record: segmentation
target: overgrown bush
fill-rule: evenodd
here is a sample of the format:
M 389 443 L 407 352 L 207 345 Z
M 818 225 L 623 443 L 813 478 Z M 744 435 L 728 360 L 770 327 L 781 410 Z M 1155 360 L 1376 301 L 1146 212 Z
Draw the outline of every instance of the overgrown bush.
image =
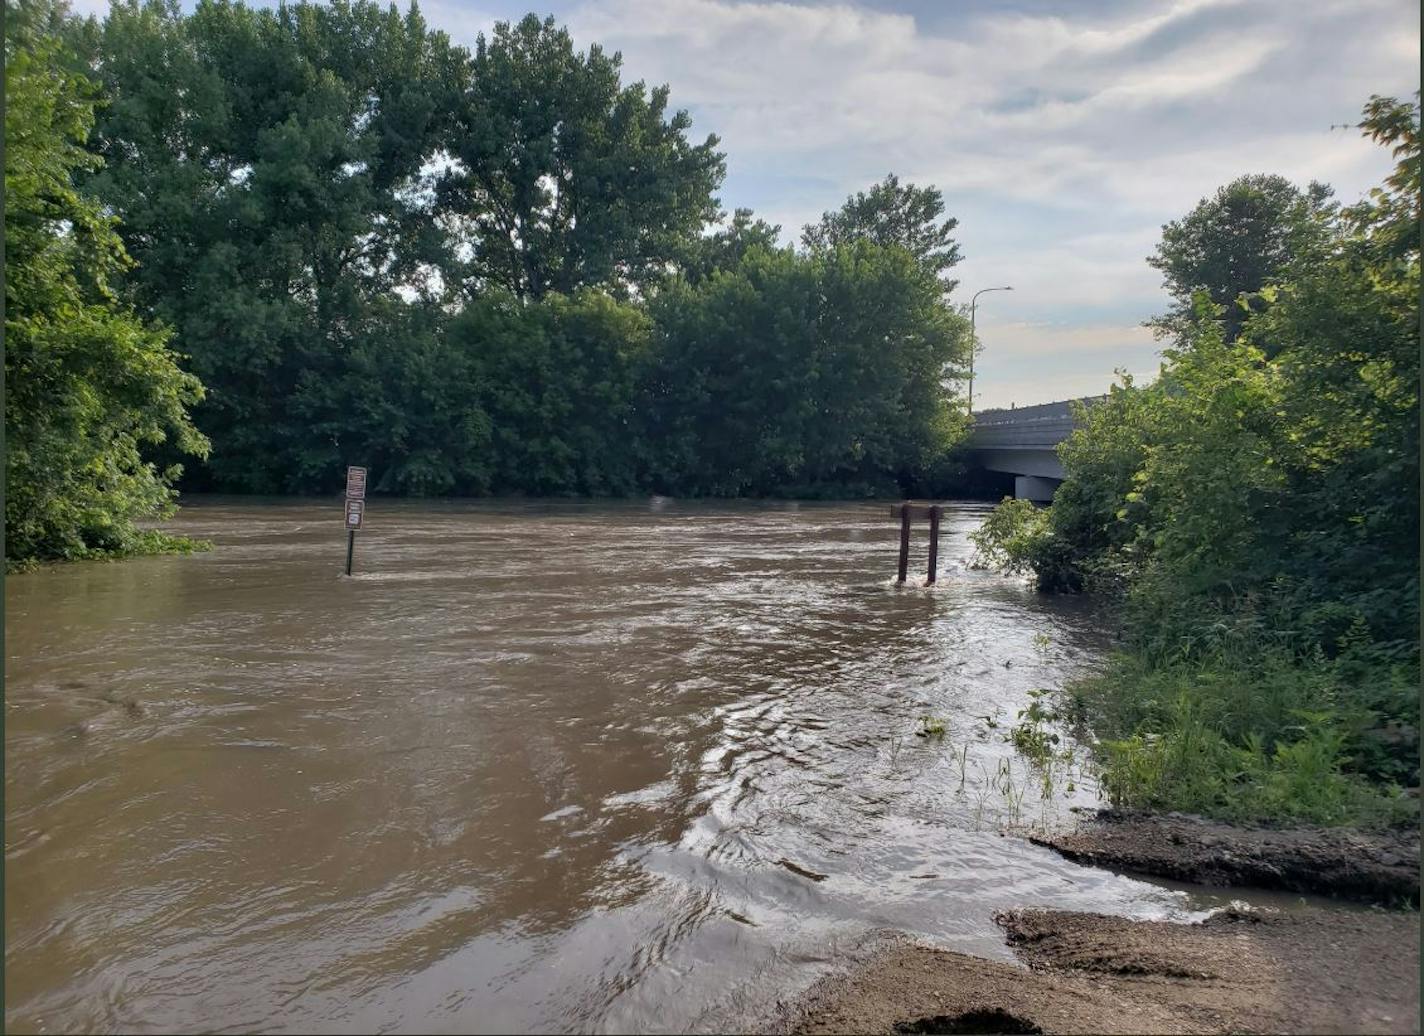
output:
M 1013 571 L 1032 570 L 1043 589 L 1108 589 L 1120 595 L 1127 652 L 1073 691 L 1098 738 L 1106 789 L 1120 803 L 1337 824 L 1399 816 L 1401 786 L 1418 786 L 1419 144 L 1418 107 L 1375 97 L 1366 109 L 1362 129 L 1394 150 L 1399 168 L 1369 199 L 1351 208 L 1315 207 L 1309 217 L 1319 221 L 1296 254 L 1272 256 L 1276 279 L 1242 301 L 1244 319 L 1199 294 L 1192 317 L 1177 310 L 1165 327 L 1174 335 L 1155 383 L 1140 388 L 1125 378 L 1106 401 L 1090 407 L 1060 453 L 1067 476 L 1046 514 L 1014 500 L 1003 503 L 975 538 L 980 557 Z M 1294 201 L 1290 219 L 1307 218 Z
M 167 441 L 182 455 L 206 457 L 208 442 L 190 422 L 188 409 L 203 397 L 200 383 L 180 368 L 165 328 L 146 320 L 117 298 L 118 283 L 131 264 L 105 206 L 73 185 L 76 174 L 103 164 L 85 145 L 99 99 L 93 82 L 74 71 L 49 22 L 56 12 L 42 5 L 18 4 L 6 8 L 5 77 L 5 300 L 6 562 L 11 569 L 50 560 L 72 560 L 193 548 L 196 544 L 139 525 L 172 514 L 179 465 L 155 463 L 154 448 Z
M 973 568 L 994 568 L 1013 574 L 1021 574 L 1036 571 L 1039 566 L 1040 553 L 1049 535 L 1049 511 L 1026 499 L 1005 498 L 975 531 L 968 536 L 975 549 L 971 562 Z

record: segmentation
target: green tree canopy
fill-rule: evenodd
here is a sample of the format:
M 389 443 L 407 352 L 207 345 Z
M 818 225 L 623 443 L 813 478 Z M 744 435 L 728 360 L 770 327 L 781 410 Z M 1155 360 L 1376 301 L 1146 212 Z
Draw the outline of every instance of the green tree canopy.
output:
M 467 268 L 474 287 L 493 286 L 527 298 L 540 298 L 552 291 L 567 295 L 589 285 L 621 294 L 656 279 L 718 215 L 715 193 L 725 174 L 715 135 L 696 145 L 686 138 L 692 122 L 685 110 L 668 114 L 669 87 L 620 82 L 621 57 L 592 44 L 584 54 L 576 51 L 567 30 L 531 14 L 516 24 L 497 23 L 490 38 L 478 37 L 471 69 L 473 80 L 448 147 L 453 164 L 440 189 L 443 202 L 464 220 L 464 238 L 472 255 Z
M 895 211 L 896 234 L 849 233 L 806 254 L 778 246 L 779 229 L 741 209 L 726 218 L 714 196 L 724 172 L 715 137 L 693 142 L 687 113 L 669 109 L 668 88 L 622 83 L 619 57 L 595 46 L 576 52 L 567 31 L 534 17 L 499 25 L 469 53 L 428 27 L 414 5 L 403 12 L 365 0 L 261 8 L 224 0 L 200 0 L 190 14 L 169 0 L 119 0 L 105 17 L 64 21 L 77 61 L 108 97 L 90 136 L 105 165 L 84 171 L 84 187 L 124 220 L 119 231 L 139 264 L 123 291 L 136 310 L 165 320 L 209 392 L 194 418 L 214 442 L 211 462 L 186 488 L 269 493 L 335 490 L 347 463 L 370 466 L 374 491 L 401 493 L 551 493 L 864 491 L 923 476 L 957 429 L 940 379 L 959 362 L 959 320 L 944 307 L 940 274 L 956 257 L 937 191 L 888 183 L 872 193 Z M 726 337 L 707 328 L 734 320 L 737 341 L 718 357 Z M 685 299 L 688 313 L 658 299 Z
M 1373 97 L 1360 124 L 1366 134 L 1392 150 L 1399 164 L 1382 186 L 1332 219 L 1319 218 L 1325 191 L 1302 196 L 1271 180 L 1292 219 L 1253 239 L 1262 251 L 1236 267 L 1250 270 L 1262 307 L 1231 325 L 1224 304 L 1199 287 L 1191 314 L 1178 320 L 1157 381 L 1143 388 L 1126 383 L 1084 413 L 1082 425 L 1059 450 L 1068 476 L 1045 520 L 1007 509 L 985 534 L 988 551 L 1033 568 L 1044 586 L 1112 585 L 1125 590 L 1129 653 L 1086 690 L 1102 703 L 1110 788 L 1126 789 L 1139 805 L 1342 820 L 1357 777 L 1412 784 L 1418 780 L 1419 480 L 1420 112 L 1415 104 Z M 1211 238 L 1209 216 L 1229 211 L 1208 206 L 1177 225 Z
M 1335 210 L 1329 201 L 1333 190 L 1313 181 L 1304 191 L 1277 175 L 1246 175 L 1220 188 L 1212 198 L 1204 198 L 1184 218 L 1164 224 L 1159 245 L 1147 262 L 1164 274 L 1164 286 L 1177 305 L 1156 323 L 1165 334 L 1178 330 L 1192 319 L 1194 294 L 1204 291 L 1212 303 L 1222 308 L 1224 336 L 1229 343 L 1238 336 L 1249 312 L 1237 304 L 1240 295 L 1252 296 L 1278 277 L 1295 257 L 1322 246 L 1330 234 L 1329 221 Z
M 778 248 L 781 228 L 756 217 L 749 208 L 737 208 L 730 221 L 723 220 L 715 231 L 701 237 L 689 245 L 686 256 L 680 265 L 680 271 L 689 281 L 696 283 L 706 279 L 718 271 L 735 268 L 750 249 L 774 250 Z
M 946 209 L 941 192 L 933 186 L 925 187 L 901 183 L 896 175 L 890 174 L 881 182 L 848 198 L 840 210 L 825 213 L 819 222 L 805 226 L 802 237 L 803 245 L 814 250 L 824 250 L 858 239 L 865 239 L 879 245 L 902 247 L 935 276 L 944 280 L 944 291 L 951 292 L 959 282 L 945 278 L 948 271 L 960 261 L 959 247 L 951 235 L 959 223 L 953 218 L 940 220 Z
M 160 534 L 142 531 L 137 523 L 171 513 L 176 465 L 160 470 L 152 460 L 154 445 L 169 442 L 180 452 L 204 457 L 208 444 L 189 420 L 187 408 L 203 396 L 199 381 L 180 369 L 164 328 L 146 322 L 115 298 L 115 285 L 131 263 L 102 204 L 75 188 L 75 175 L 100 167 L 101 159 L 85 148 L 97 101 L 95 85 L 75 71 L 55 32 L 59 12 L 54 4 L 25 0 L 6 7 L 5 222 L 6 530 L 7 564 L 159 549 L 168 543 Z
M 966 361 L 967 323 L 943 303 L 941 284 L 905 250 L 857 241 L 814 254 L 751 247 L 736 265 L 695 286 L 681 281 L 655 299 L 652 310 L 659 343 L 648 393 L 649 441 L 658 444 L 661 463 L 653 484 L 661 490 L 716 495 L 795 493 L 895 492 L 898 486 L 919 476 L 947 449 L 960 429 L 941 377 Z
M 437 224 L 428 166 L 450 126 L 465 83 L 464 53 L 427 27 L 414 6 L 404 15 L 372 3 L 294 4 L 271 10 L 203 0 L 186 16 L 172 3 L 128 1 L 74 31 L 113 102 L 100 117 L 94 140 L 108 162 L 91 187 L 124 218 L 125 242 L 140 264 L 134 299 L 172 324 L 211 396 L 197 417 L 216 445 L 208 486 L 264 493 L 317 487 L 331 452 L 311 440 L 310 427 L 327 382 L 340 377 L 352 352 L 397 292 L 438 295 L 438 274 L 450 258 Z

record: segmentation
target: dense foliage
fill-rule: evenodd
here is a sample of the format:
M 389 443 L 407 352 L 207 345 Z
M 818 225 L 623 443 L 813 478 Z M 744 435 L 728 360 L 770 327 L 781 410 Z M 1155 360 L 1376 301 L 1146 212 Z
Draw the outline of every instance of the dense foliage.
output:
M 594 45 L 581 53 L 551 19 L 500 23 L 469 52 L 428 26 L 413 4 L 405 13 L 364 0 L 258 6 L 203 0 L 188 14 L 170 0 L 118 0 L 105 17 L 75 18 L 48 0 L 23 0 L 7 52 L 10 233 L 10 557 L 77 557 L 137 548 L 133 520 L 168 513 L 180 454 L 209 459 L 184 475 L 184 488 L 267 493 L 332 491 L 349 463 L 369 466 L 374 491 L 404 494 L 833 494 L 891 492 L 935 477 L 962 425 L 952 393 L 966 338 L 940 275 L 959 259 L 938 191 L 888 180 L 808 231 L 805 251 L 780 247 L 780 230 L 743 209 L 724 217 L 714 196 L 725 171 L 715 136 L 693 142 L 687 113 L 670 110 L 668 88 L 621 82 L 621 58 Z
M 940 379 L 957 373 L 964 322 L 942 303 L 942 284 L 908 252 L 860 240 L 811 255 L 752 247 L 733 266 L 696 285 L 675 284 L 655 300 L 652 310 L 658 329 L 643 437 L 652 451 L 651 485 L 661 491 L 711 495 L 892 493 L 931 470 L 963 430 L 963 415 L 950 405 Z
M 932 274 L 941 278 L 960 261 L 959 248 L 952 235 L 958 224 L 955 218 L 941 220 L 946 208 L 938 188 L 903 184 L 892 174 L 866 192 L 860 192 L 848 198 L 840 210 L 825 213 L 820 221 L 804 228 L 802 240 L 806 247 L 815 250 L 832 248 L 847 241 L 865 239 L 883 245 L 894 245 L 906 249 Z M 945 291 L 952 290 L 958 282 L 946 279 Z
M 1193 314 L 1196 294 L 1203 291 L 1213 304 L 1222 307 L 1221 322 L 1226 341 L 1234 341 L 1251 309 L 1261 302 L 1255 293 L 1278 278 L 1293 261 L 1329 244 L 1332 189 L 1314 181 L 1303 191 L 1277 175 L 1246 175 L 1220 188 L 1212 198 L 1202 200 L 1187 216 L 1163 226 L 1161 242 L 1148 263 L 1164 274 L 1164 286 L 1175 301 L 1174 308 L 1155 322 L 1160 332 L 1170 335 L 1183 333 Z
M 620 58 L 592 45 L 585 54 L 576 53 L 568 32 L 530 15 L 516 25 L 498 24 L 489 39 L 479 38 L 470 68 L 470 91 L 458 101 L 453 135 L 443 144 L 455 164 L 436 186 L 442 209 L 460 227 L 471 254 L 469 269 L 460 271 L 467 290 L 494 284 L 524 298 L 597 286 L 621 295 L 654 281 L 719 214 L 714 194 L 726 171 L 714 135 L 695 145 L 685 139 L 692 122 L 685 110 L 668 114 L 669 88 L 620 84 Z
M 1329 822 L 1361 818 L 1395 786 L 1418 786 L 1419 568 L 1419 107 L 1376 97 L 1361 124 L 1368 135 L 1393 148 L 1400 165 L 1387 183 L 1354 208 L 1311 208 L 1316 224 L 1300 235 L 1328 244 L 1272 255 L 1275 270 L 1233 340 L 1231 311 L 1201 291 L 1151 386 L 1122 385 L 1083 414 L 1083 425 L 1060 450 L 1068 477 L 1045 515 L 1007 507 L 980 536 L 987 559 L 1032 568 L 1045 589 L 1108 588 L 1125 592 L 1130 650 L 1077 692 L 1102 736 L 1109 791 L 1125 802 L 1243 815 L 1294 816 Z M 1230 225 L 1213 232 L 1236 241 Z
M 173 3 L 116 4 L 103 21 L 70 22 L 70 35 L 111 99 L 97 121 L 93 143 L 106 162 L 87 185 L 122 217 L 122 237 L 138 265 L 133 278 L 135 303 L 169 323 L 209 396 L 194 417 L 214 443 L 212 462 L 187 484 L 238 491 L 277 492 L 332 483 L 342 459 L 313 428 L 339 430 L 340 416 L 329 412 L 330 382 L 347 374 L 351 355 L 424 324 L 389 305 L 401 288 L 417 292 L 417 307 L 440 301 L 420 295 L 429 271 L 439 269 L 449 251 L 422 171 L 453 126 L 456 102 L 466 91 L 467 61 L 441 34 L 430 32 L 414 9 L 404 16 L 372 4 L 300 5 L 266 9 L 206 1 L 186 16 Z
M 6 10 L 5 206 L 6 549 L 10 564 L 191 546 L 140 527 L 137 522 L 171 512 L 176 465 L 159 470 L 148 456 L 151 445 L 168 441 L 187 454 L 205 456 L 208 444 L 189 421 L 186 408 L 202 397 L 198 380 L 180 370 L 165 329 L 143 319 L 115 298 L 118 278 L 130 264 L 110 218 L 95 199 L 75 189 L 74 174 L 99 163 L 85 145 L 97 102 L 92 83 L 66 66 L 52 31 L 54 9 L 36 5 L 13 5 Z

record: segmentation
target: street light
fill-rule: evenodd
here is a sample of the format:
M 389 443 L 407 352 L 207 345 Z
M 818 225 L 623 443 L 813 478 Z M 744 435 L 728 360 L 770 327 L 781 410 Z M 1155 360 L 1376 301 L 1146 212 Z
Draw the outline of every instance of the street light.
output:
M 971 342 L 969 376 L 968 397 L 968 414 L 972 417 L 973 374 L 974 354 L 977 343 L 977 337 L 975 331 L 975 320 L 978 296 L 987 292 L 1014 290 L 1011 286 L 985 288 L 973 295 L 971 301 Z

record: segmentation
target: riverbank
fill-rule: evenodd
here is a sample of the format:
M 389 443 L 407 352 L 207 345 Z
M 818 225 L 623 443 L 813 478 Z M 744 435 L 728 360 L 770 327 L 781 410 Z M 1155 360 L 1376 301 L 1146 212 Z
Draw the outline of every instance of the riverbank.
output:
M 1194 924 L 1132 920 L 1100 914 L 1049 910 L 1012 910 L 996 917 L 1019 963 L 991 961 L 925 946 L 888 932 L 782 1012 L 770 1029 L 782 1033 L 1226 1033 L 1230 1032 L 1411 1033 L 1419 1029 L 1419 914 L 1415 911 L 1304 908 L 1287 912 L 1234 905 Z M 1285 889 L 1395 905 L 1418 902 L 1418 836 L 1402 833 L 1236 828 L 1195 818 L 1104 812 L 1075 832 L 1031 839 L 1081 863 L 1214 885 Z
M 1323 895 L 1393 907 L 1419 904 L 1420 844 L 1418 831 L 1367 832 L 1348 828 L 1273 828 L 1261 826 L 1229 825 L 1183 814 L 1157 815 L 1104 809 L 1078 830 L 1030 836 L 1030 841 L 1053 849 L 1074 862 L 1213 886 L 1244 886 Z
M 989 961 L 889 938 L 865 961 L 818 983 L 772 1029 L 787 1033 L 1409 1033 L 1418 1032 L 1419 915 L 1315 910 L 1287 913 L 1226 910 L 1199 924 L 1128 920 L 1094 914 L 1033 910 L 1001 915 L 998 920 L 1022 965 Z

